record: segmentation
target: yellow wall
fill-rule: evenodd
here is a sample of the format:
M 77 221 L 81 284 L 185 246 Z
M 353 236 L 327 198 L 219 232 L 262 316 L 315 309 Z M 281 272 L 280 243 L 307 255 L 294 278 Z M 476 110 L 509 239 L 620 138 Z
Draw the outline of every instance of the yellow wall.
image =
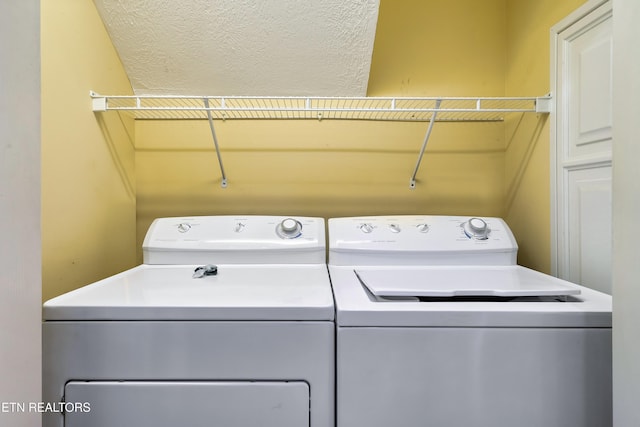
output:
M 427 123 L 391 123 L 324 120 L 319 121 L 236 121 L 216 122 L 216 129 L 229 182 L 228 188 L 222 189 L 219 184 L 220 175 L 207 121 L 136 121 L 136 168 L 138 195 L 138 248 L 151 221 L 156 217 L 177 215 L 241 213 L 310 215 L 326 217 L 371 214 L 420 213 L 502 215 L 504 194 L 504 124 L 498 123 L 436 124 L 418 176 L 417 188 L 409 190 L 409 182 L 426 129 Z M 413 1 L 382 0 L 381 4 L 368 95 L 425 96 L 502 96 L 504 92 L 505 28 L 505 0 Z
M 43 300 L 115 273 L 135 264 L 135 183 L 133 147 L 134 131 L 133 120 L 116 115 L 93 115 L 88 91 L 93 90 L 109 93 L 131 93 L 131 86 L 92 2 L 72 0 L 41 0 L 42 143 L 42 230 L 43 262 Z
M 45 298 L 130 266 L 135 249 L 140 262 L 140 243 L 152 219 L 162 216 L 239 213 L 314 215 L 326 217 L 367 214 L 419 213 L 505 216 L 520 243 L 520 263 L 548 272 L 549 268 L 549 131 L 546 117 L 533 114 L 511 116 L 505 123 L 438 123 L 435 127 L 413 191 L 407 187 L 428 124 L 345 121 L 233 121 L 215 122 L 230 186 L 223 190 L 207 121 L 133 121 L 114 113 L 95 115 L 89 109 L 87 92 L 92 89 L 111 94 L 130 93 L 130 85 L 91 2 L 42 0 L 43 145 L 43 252 Z M 539 96 L 549 91 L 549 28 L 584 0 L 457 0 L 382 0 L 368 88 L 368 96 Z
M 505 203 L 505 218 L 512 229 L 520 246 L 518 259 L 521 264 L 546 272 L 550 272 L 550 215 L 549 124 L 547 115 L 524 114 L 510 116 L 505 123 L 506 144 L 505 180 L 507 184 Z M 506 96 L 540 96 L 550 91 L 550 28 L 582 4 L 585 0 L 507 0 L 507 42 Z
M 427 0 L 381 0 L 367 96 L 504 96 L 505 57 L 506 0 Z

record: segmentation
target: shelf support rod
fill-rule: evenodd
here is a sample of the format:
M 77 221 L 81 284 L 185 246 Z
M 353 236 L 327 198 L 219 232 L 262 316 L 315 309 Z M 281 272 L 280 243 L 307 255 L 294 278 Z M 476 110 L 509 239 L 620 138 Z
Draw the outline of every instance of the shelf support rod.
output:
M 410 188 L 414 189 L 416 185 L 416 176 L 419 168 L 429 139 L 432 131 L 436 116 L 441 104 L 441 100 L 439 98 L 435 103 L 435 108 L 432 114 L 428 128 L 426 132 L 424 140 L 415 166 L 414 171 L 410 180 Z
M 205 97 L 203 98 L 205 107 L 206 107 L 208 120 L 213 139 L 216 153 L 218 160 L 222 178 L 221 184 L 222 188 L 227 188 L 227 180 L 222 161 L 218 143 L 217 137 L 215 132 L 213 120 L 210 108 L 209 99 Z

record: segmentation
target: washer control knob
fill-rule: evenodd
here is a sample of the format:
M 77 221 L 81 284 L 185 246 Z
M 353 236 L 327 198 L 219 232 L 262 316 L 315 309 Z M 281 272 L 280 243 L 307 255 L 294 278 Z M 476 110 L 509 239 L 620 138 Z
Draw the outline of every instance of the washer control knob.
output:
M 180 233 L 184 233 L 188 232 L 191 228 L 191 225 L 187 223 L 181 223 L 179 224 L 178 224 L 177 228 Z
M 276 228 L 276 232 L 281 238 L 290 239 L 296 238 L 300 236 L 302 231 L 302 224 L 298 220 L 291 218 L 286 218 L 280 222 Z
M 399 224 L 398 224 L 392 223 L 394 224 L 389 224 L 389 228 L 392 233 L 399 233 L 401 232 L 401 228 L 400 228 Z
M 361 223 L 359 227 L 361 231 L 368 234 L 372 232 L 374 228 L 374 226 L 370 223 Z
M 465 233 L 467 237 L 472 238 L 478 240 L 487 240 L 490 230 L 486 222 L 482 219 L 477 217 L 473 217 L 463 224 L 463 228 Z
M 427 233 L 429 230 L 429 225 L 425 223 L 421 223 L 423 224 L 418 224 L 416 227 L 419 232 L 423 233 Z
M 245 224 L 241 222 L 237 222 L 234 229 L 235 232 L 238 233 L 243 231 L 245 226 L 246 226 Z

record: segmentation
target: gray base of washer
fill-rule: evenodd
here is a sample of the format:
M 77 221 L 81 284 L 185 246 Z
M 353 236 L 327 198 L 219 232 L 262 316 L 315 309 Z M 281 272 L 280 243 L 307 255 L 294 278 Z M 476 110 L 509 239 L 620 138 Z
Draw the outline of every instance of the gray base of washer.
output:
M 341 427 L 356 426 L 379 427 L 452 426 L 480 427 L 612 427 L 612 395 L 611 328 L 495 328 L 339 327 L 337 335 L 337 425 Z

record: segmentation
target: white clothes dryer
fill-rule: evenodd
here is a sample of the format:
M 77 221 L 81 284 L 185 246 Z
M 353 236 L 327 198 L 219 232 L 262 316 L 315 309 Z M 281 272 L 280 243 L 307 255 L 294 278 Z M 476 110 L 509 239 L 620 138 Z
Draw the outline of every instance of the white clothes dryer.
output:
M 168 218 L 158 219 L 151 225 L 143 244 L 144 264 L 48 301 L 43 306 L 43 400 L 54 409 L 44 413 L 44 427 L 125 427 L 226 426 L 237 427 L 334 426 L 335 378 L 335 331 L 333 298 L 326 266 L 324 219 L 303 217 L 221 216 Z
M 502 219 L 441 216 L 380 217 L 337 218 L 329 220 L 329 270 L 335 297 L 337 334 L 337 426 L 398 427 L 433 426 L 495 427 L 604 427 L 612 425 L 611 296 L 516 265 L 517 245 L 511 232 Z

